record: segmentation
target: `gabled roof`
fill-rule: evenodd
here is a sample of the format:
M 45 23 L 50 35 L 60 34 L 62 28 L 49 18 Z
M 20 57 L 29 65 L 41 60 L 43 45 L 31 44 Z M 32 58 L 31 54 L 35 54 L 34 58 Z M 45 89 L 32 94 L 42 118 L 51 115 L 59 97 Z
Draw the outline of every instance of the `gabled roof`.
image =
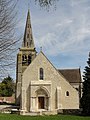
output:
M 29 64 L 29 65 L 25 70 L 24 72 L 25 74 L 27 70 L 28 71 L 29 66 L 30 66 L 34 63 L 34 62 L 39 56 L 43 55 L 43 56 L 50 64 L 57 72 L 57 73 L 69 83 L 69 81 L 59 72 L 51 62 L 41 50 L 40 52 L 31 63 L 32 64 Z
M 64 70 L 60 69 L 58 70 L 60 74 L 61 73 L 69 82 L 70 83 L 81 83 L 82 82 L 81 77 L 80 69 L 62 69 Z

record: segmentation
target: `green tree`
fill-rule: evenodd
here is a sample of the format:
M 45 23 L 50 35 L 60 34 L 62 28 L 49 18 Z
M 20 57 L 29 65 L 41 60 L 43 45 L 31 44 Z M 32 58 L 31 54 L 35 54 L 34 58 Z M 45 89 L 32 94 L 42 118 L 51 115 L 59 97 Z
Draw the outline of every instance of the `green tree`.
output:
M 81 100 L 81 104 L 83 111 L 81 112 L 85 115 L 90 115 L 90 54 L 89 52 L 89 57 L 87 62 L 88 66 L 86 66 L 84 70 L 83 81 L 84 79 L 83 86 L 83 94 Z
M 5 78 L 4 78 L 0 85 L 0 96 L 4 97 L 8 97 L 13 95 L 12 94 L 15 92 L 15 85 L 13 79 L 9 76 Z

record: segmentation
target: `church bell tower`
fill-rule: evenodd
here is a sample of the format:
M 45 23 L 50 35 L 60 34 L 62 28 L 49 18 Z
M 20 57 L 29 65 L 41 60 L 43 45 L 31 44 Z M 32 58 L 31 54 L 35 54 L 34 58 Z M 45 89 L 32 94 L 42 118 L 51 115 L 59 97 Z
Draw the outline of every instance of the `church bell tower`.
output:
M 32 31 L 31 22 L 30 17 L 30 13 L 28 9 L 28 11 L 26 23 L 25 29 L 24 36 L 22 44 L 22 46 L 19 50 L 19 53 L 17 55 L 17 60 L 16 75 L 16 105 L 20 105 L 21 93 L 21 85 L 22 77 L 23 73 L 28 66 L 34 59 L 36 56 L 36 52 L 33 38 Z

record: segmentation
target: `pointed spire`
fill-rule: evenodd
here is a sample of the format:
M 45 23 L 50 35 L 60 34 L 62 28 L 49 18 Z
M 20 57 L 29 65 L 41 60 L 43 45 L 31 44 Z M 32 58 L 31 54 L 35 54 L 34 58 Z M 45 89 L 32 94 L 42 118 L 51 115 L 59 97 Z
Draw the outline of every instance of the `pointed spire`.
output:
M 34 43 L 32 32 L 31 22 L 30 17 L 30 11 L 28 10 L 27 18 L 26 23 L 24 37 L 22 47 L 33 48 L 35 48 Z

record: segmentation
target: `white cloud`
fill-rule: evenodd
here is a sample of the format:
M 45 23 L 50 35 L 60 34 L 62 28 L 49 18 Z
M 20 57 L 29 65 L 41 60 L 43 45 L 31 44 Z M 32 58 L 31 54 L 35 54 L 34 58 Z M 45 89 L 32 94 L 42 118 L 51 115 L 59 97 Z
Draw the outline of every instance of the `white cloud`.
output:
M 56 26 L 57 27 L 61 27 L 62 25 L 62 27 L 72 23 L 74 21 L 70 19 L 66 19 L 68 20 L 64 20 L 60 23 L 56 23 L 55 27 Z
M 36 43 L 38 47 L 42 46 L 44 50 L 45 50 L 47 54 L 52 55 L 57 55 L 61 53 L 59 52 L 67 52 L 71 54 L 72 52 L 75 53 L 81 54 L 81 50 L 82 52 L 82 54 L 88 50 L 89 51 L 90 46 L 89 48 L 90 43 L 89 38 L 90 40 L 90 19 L 89 15 L 90 11 L 89 7 L 87 10 L 87 4 L 84 3 L 87 3 L 87 0 L 79 0 L 81 1 L 75 0 L 71 0 L 72 3 L 73 1 L 73 5 L 72 7 L 68 6 L 67 4 L 67 7 L 71 7 L 70 8 L 69 8 L 71 12 L 69 13 L 65 12 L 66 8 L 63 8 L 63 12 L 65 13 L 61 13 L 62 9 L 62 7 L 58 10 L 60 11 L 56 11 L 59 16 L 54 17 L 54 16 L 50 19 L 48 20 L 47 16 L 45 19 L 44 17 L 44 21 L 47 20 L 45 21 L 49 20 L 48 21 L 43 28 L 43 24 L 42 24 L 41 28 L 45 30 L 41 31 L 42 35 L 37 36 L 36 34 L 35 38 L 36 36 Z M 40 33 L 40 31 L 37 32 Z M 85 47 L 86 46 L 88 47 Z
M 72 6 L 76 6 L 86 2 L 86 0 L 71 0 L 71 4 Z
M 55 58 L 53 63 L 55 62 L 59 67 L 63 66 L 65 67 L 82 66 L 82 68 L 85 64 L 88 56 L 88 52 L 90 51 L 90 0 L 60 0 L 57 5 L 56 11 L 54 10 L 55 11 L 46 12 L 44 8 L 44 10 L 42 9 L 40 10 L 38 6 L 34 6 L 34 4 L 30 3 L 31 17 L 31 19 L 33 34 L 34 39 L 36 48 L 40 49 L 41 45 L 46 55 L 48 54 L 49 58 L 51 57 Z M 28 9 L 27 1 L 26 3 L 25 0 L 20 0 L 19 3 L 19 8 L 18 6 L 19 14 L 18 19 L 20 19 L 20 20 L 17 27 L 16 26 L 17 32 L 18 34 L 23 36 L 25 27 L 26 17 Z M 62 60 L 61 62 L 60 60 L 60 59 Z M 63 60 L 65 61 L 63 62 L 62 62 Z M 59 57 L 61 56 L 62 58 Z M 67 60 L 68 58 L 68 62 Z
M 51 55 L 59 55 L 61 52 L 70 54 L 75 53 L 82 54 L 86 52 L 89 51 L 90 46 L 89 48 L 90 43 L 89 38 L 90 40 L 90 14 L 89 16 L 90 10 L 90 4 L 89 0 L 70 0 L 69 2 L 65 0 L 64 0 L 60 2 L 59 3 L 56 10 L 56 11 L 47 12 L 47 13 L 42 10 L 37 12 L 32 10 L 31 15 L 31 21 L 32 25 L 33 33 L 34 38 L 36 47 L 40 48 L 42 46 L 46 53 L 46 54 Z M 20 21 L 19 27 L 20 27 L 22 31 L 22 25 L 24 29 L 25 25 L 25 18 L 26 13 L 24 13 L 24 17 L 23 15 L 24 20 Z M 85 47 L 86 46 L 88 47 Z M 82 53 L 81 52 L 82 50 Z

